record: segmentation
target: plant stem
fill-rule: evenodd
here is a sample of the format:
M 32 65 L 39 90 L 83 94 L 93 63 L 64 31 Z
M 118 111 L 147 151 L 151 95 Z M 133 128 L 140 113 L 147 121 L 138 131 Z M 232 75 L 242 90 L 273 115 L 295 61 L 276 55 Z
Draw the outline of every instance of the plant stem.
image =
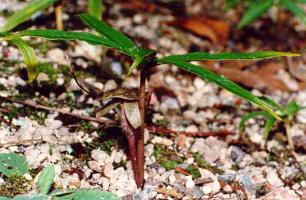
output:
M 291 127 L 290 122 L 287 118 L 286 120 L 284 120 L 285 127 L 287 136 L 287 138 L 290 149 L 294 150 L 294 145 L 291 134 Z
M 146 99 L 146 95 L 145 91 L 146 87 L 147 73 L 146 69 L 143 67 L 141 67 L 140 72 L 140 78 L 139 97 L 139 107 L 141 118 L 141 126 L 138 133 L 137 142 L 137 159 L 139 174 L 141 182 L 141 186 L 143 185 L 144 171 L 144 137 L 145 121 L 145 117 Z
M 128 142 L 128 147 L 130 155 L 130 160 L 131 158 L 133 172 L 135 181 L 138 188 L 141 187 L 142 181 L 142 179 L 140 179 L 140 175 L 138 167 L 137 158 L 136 153 L 137 155 L 136 142 L 136 131 L 133 129 L 131 127 L 127 121 L 125 114 L 125 111 L 122 105 L 121 107 L 121 127 L 123 131 L 127 138 Z

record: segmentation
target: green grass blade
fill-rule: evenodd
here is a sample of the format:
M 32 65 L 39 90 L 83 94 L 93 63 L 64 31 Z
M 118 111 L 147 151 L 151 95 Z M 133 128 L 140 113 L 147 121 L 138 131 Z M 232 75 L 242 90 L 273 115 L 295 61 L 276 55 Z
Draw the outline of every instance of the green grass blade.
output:
M 296 16 L 305 24 L 306 24 L 306 16 L 305 11 L 296 4 L 290 0 L 281 0 L 281 2 L 290 12 Z
M 256 20 L 259 17 L 267 11 L 273 4 L 273 0 L 259 0 L 252 4 L 249 9 L 245 12 L 237 27 L 239 29 L 240 29 L 250 24 Z
M 104 0 L 89 0 L 88 3 L 88 13 L 93 16 L 100 20 L 102 19 L 103 10 L 104 10 L 103 6 L 103 2 L 102 1 Z
M 264 129 L 264 139 L 266 140 L 268 137 L 271 130 L 276 122 L 276 118 L 270 115 L 269 115 L 265 124 Z
M 59 0 L 33 0 L 33 1 L 20 10 L 19 10 L 10 17 L 7 20 L 6 24 L 2 27 L 0 27 L 0 32 L 7 32 L 11 30 L 17 26 L 18 25 L 24 22 L 29 19 L 32 15 L 39 11 L 44 9 L 50 6 Z
M 173 64 L 185 70 L 195 74 L 202 78 L 215 83 L 222 88 L 223 88 L 244 99 L 257 105 L 264 110 L 276 118 L 280 120 L 282 120 L 282 118 L 275 112 L 271 106 L 264 101 L 247 90 L 243 88 L 234 82 L 224 77 L 214 73 L 203 67 L 185 62 L 180 60 L 166 59 L 167 60 L 163 59 L 162 60 L 158 60 L 160 63 L 165 64 Z
M 28 79 L 30 83 L 31 82 L 35 79 L 37 75 L 36 68 L 38 65 L 38 63 L 34 49 L 27 44 L 26 42 L 21 39 L 15 39 L 11 41 L 13 44 L 17 46 L 22 55 L 27 68 Z
M 135 58 L 139 55 L 139 50 L 135 43 L 132 40 L 122 33 L 114 29 L 105 23 L 106 22 L 101 21 L 95 17 L 88 14 L 81 14 L 80 17 L 83 22 L 96 31 L 114 42 L 120 47 L 122 51 L 124 51 L 130 55 Z
M 239 128 L 241 129 L 245 127 L 245 123 L 249 120 L 258 116 L 263 116 L 267 117 L 270 115 L 264 111 L 254 111 L 256 112 L 252 112 L 247 114 L 242 117 L 240 122 L 239 124 Z
M 1 40 L 10 40 L 18 38 L 25 36 L 40 37 L 46 38 L 52 40 L 79 40 L 87 42 L 90 44 L 95 45 L 103 45 L 109 47 L 115 48 L 119 48 L 117 44 L 107 38 L 106 38 L 102 36 L 98 36 L 90 33 L 84 32 L 70 32 L 54 30 L 28 30 L 24 31 L 1 38 L 0 39 Z
M 158 60 L 169 59 L 177 59 L 183 61 L 190 61 L 211 60 L 247 60 L 260 59 L 264 59 L 278 57 L 285 56 L 289 57 L 294 56 L 301 56 L 300 54 L 283 52 L 269 51 L 263 51 L 263 52 L 243 53 L 234 53 L 236 52 L 230 53 L 217 53 L 197 52 L 189 53 L 185 54 L 168 56 L 160 59 Z

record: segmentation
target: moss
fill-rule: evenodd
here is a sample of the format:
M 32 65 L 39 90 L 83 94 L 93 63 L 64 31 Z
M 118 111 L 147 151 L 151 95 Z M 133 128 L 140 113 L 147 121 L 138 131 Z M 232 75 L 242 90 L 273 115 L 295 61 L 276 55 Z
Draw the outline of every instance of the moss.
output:
M 174 151 L 168 149 L 161 145 L 155 145 L 153 154 L 156 159 L 157 162 L 168 171 L 169 170 L 175 169 L 179 164 L 183 163 L 183 159 L 177 155 Z
M 114 147 L 117 143 L 117 140 L 113 139 L 108 139 L 110 140 L 107 140 L 101 143 L 97 142 L 86 143 L 86 147 L 89 152 L 94 149 L 100 149 L 106 152 L 106 153 L 110 155 Z
M 206 169 L 210 171 L 215 174 L 215 173 L 222 174 L 224 173 L 224 171 L 215 166 L 213 166 L 209 164 L 202 158 L 201 159 L 201 155 L 199 153 L 195 153 L 194 156 L 195 161 L 197 162 L 199 167 Z
M 19 194 L 25 194 L 30 191 L 31 186 L 31 182 L 27 180 L 22 176 L 15 176 L 8 177 L 4 184 L 0 185 L 0 196 L 11 197 L 13 197 Z
M 116 169 L 120 167 L 123 167 L 124 169 L 128 169 L 126 168 L 127 160 L 123 160 L 123 158 L 119 163 L 115 163 L 114 161 L 113 165 L 114 169 Z
M 165 119 L 167 118 L 160 118 L 162 119 L 157 119 L 155 123 L 158 127 L 167 127 L 167 126 L 169 123 L 170 122 Z
M 201 176 L 200 172 L 197 166 L 193 165 L 189 165 L 186 169 L 194 178 L 198 178 L 201 177 Z

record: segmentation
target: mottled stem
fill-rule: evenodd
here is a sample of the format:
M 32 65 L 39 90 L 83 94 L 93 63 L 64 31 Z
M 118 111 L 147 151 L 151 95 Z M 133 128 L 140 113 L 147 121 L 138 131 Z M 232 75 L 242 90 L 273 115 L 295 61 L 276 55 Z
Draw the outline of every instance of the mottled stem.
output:
M 137 158 L 136 153 L 137 155 L 136 142 L 136 131 L 133 130 L 127 121 L 125 114 L 125 112 L 123 106 L 121 106 L 121 127 L 123 131 L 127 138 L 128 142 L 128 147 L 130 155 L 130 159 L 132 163 L 132 167 L 135 181 L 138 188 L 141 187 L 142 181 L 142 179 L 140 179 L 140 175 L 138 165 Z
M 146 98 L 146 94 L 145 90 L 146 88 L 147 72 L 144 68 L 143 66 L 140 71 L 140 78 L 139 97 L 139 106 L 141 118 L 141 126 L 138 133 L 137 142 L 137 158 L 139 173 L 141 182 L 141 186 L 142 186 L 144 177 L 144 136 L 145 122 L 145 118 Z

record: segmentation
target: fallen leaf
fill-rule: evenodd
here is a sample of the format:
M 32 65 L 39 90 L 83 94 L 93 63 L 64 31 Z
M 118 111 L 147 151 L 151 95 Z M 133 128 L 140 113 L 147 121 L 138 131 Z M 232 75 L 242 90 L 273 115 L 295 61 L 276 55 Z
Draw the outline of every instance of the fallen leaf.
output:
M 218 19 L 205 17 L 191 17 L 187 18 L 177 18 L 176 20 L 166 23 L 169 25 L 177 26 L 178 27 L 191 32 L 192 33 L 198 36 L 203 37 L 210 39 L 213 43 L 217 43 L 223 45 L 225 45 L 228 39 L 229 33 L 229 25 L 224 21 Z

